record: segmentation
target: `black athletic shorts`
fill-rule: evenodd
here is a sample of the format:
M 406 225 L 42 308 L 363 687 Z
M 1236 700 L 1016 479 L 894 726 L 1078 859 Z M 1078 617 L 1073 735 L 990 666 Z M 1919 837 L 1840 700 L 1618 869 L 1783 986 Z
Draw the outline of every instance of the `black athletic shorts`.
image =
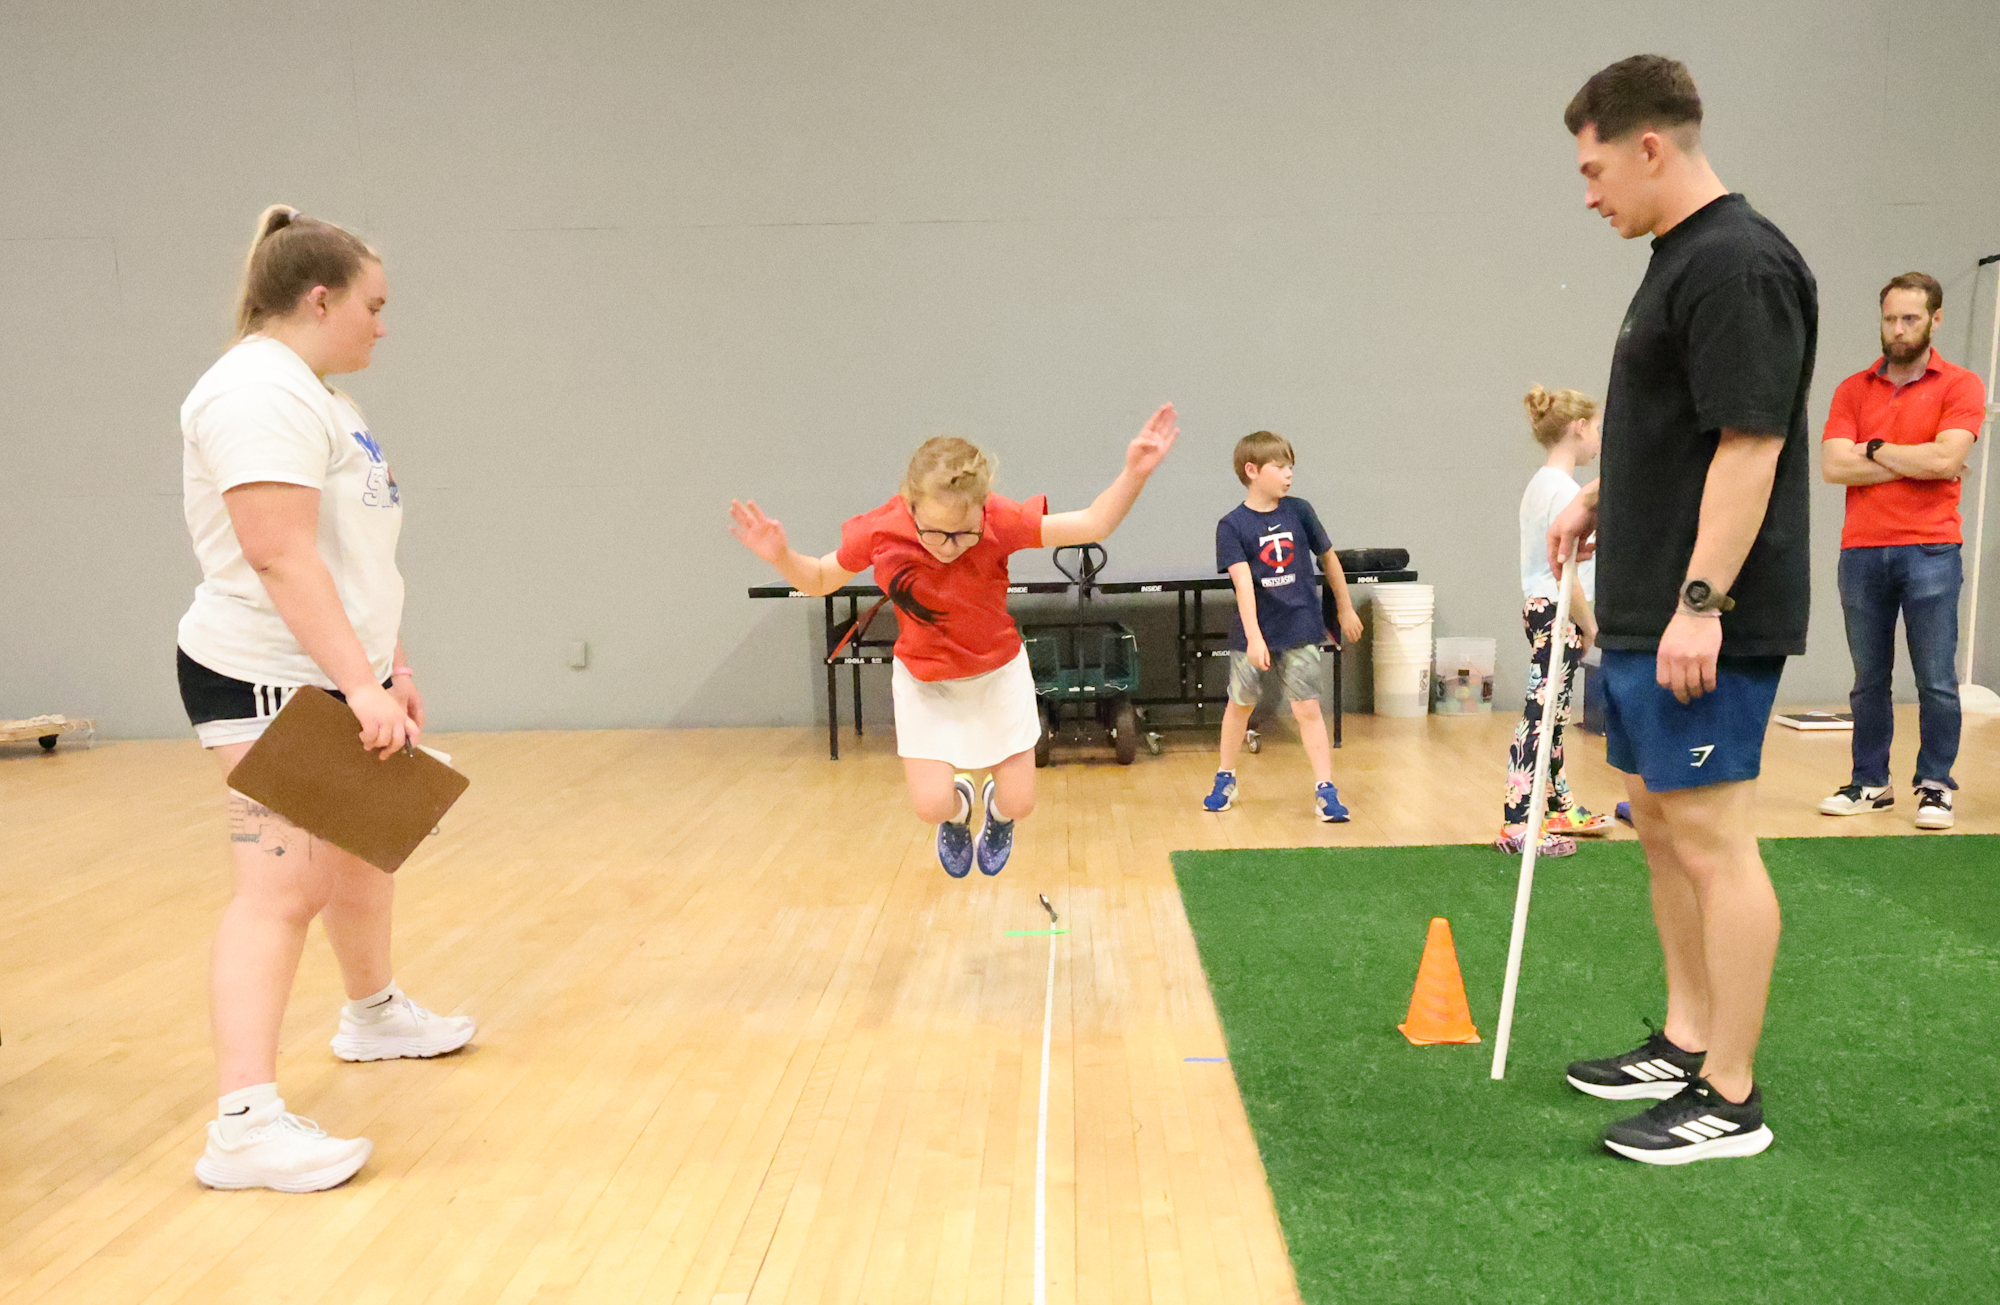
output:
M 253 683 L 229 677 L 200 664 L 178 647 L 176 651 L 177 674 L 184 708 L 206 747 L 254 740 L 300 685 L 285 686 Z M 342 702 L 345 696 L 334 690 L 325 690 Z

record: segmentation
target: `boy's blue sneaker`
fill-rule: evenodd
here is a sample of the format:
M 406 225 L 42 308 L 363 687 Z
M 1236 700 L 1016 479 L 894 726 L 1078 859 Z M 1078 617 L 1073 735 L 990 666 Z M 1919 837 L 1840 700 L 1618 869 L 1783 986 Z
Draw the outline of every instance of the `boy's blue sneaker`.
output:
M 987 876 L 998 875 L 1010 857 L 1015 821 L 997 817 L 993 805 L 996 782 L 989 776 L 984 786 L 982 800 L 985 816 L 975 849 L 978 868 Z
M 1205 810 L 1219 813 L 1230 809 L 1237 792 L 1236 777 L 1234 771 L 1220 771 L 1216 774 L 1213 791 L 1203 799 L 1202 804 Z
M 971 778 L 961 774 L 954 777 L 954 787 L 960 796 L 965 814 L 961 820 L 942 822 L 937 829 L 936 844 L 939 861 L 947 874 L 960 879 L 969 874 L 974 860 L 973 836 L 970 829 L 971 817 L 971 804 L 975 796 Z
M 1347 822 L 1349 818 L 1349 810 L 1339 802 L 1336 786 L 1330 782 L 1317 784 L 1315 802 L 1318 817 L 1322 822 L 1337 823 Z

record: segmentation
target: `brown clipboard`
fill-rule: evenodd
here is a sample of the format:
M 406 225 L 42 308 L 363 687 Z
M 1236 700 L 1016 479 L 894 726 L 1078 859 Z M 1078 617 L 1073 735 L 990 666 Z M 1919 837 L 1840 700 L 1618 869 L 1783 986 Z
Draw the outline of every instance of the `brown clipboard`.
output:
M 228 777 L 229 787 L 286 818 L 300 828 L 386 872 L 395 872 L 470 785 L 467 778 L 423 751 L 400 751 L 385 759 L 359 745 L 359 720 L 345 703 L 309 685 L 297 690 Z

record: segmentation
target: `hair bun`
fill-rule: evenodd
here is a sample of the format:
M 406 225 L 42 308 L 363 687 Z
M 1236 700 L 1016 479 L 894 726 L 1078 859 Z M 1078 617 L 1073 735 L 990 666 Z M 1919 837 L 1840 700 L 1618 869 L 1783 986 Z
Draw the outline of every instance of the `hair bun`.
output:
M 1537 441 L 1545 447 L 1554 448 L 1574 421 L 1591 419 L 1599 410 L 1596 401 L 1574 389 L 1549 390 L 1537 383 L 1527 393 L 1522 400 Z

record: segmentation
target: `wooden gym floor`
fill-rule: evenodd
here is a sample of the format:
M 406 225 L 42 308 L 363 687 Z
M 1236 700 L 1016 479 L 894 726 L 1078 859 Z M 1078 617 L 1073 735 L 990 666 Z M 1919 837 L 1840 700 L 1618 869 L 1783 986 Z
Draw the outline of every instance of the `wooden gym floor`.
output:
M 0 1297 L 9 1302 L 869 1302 L 1030 1302 L 1032 1294 L 1037 1106 L 1048 938 L 1003 935 L 1046 926 L 1035 895 L 1046 891 L 1073 932 L 1058 938 L 1046 1219 L 1051 1302 L 1246 1303 L 1296 1300 L 1282 1236 L 1228 1065 L 1187 1060 L 1227 1054 L 1167 861 L 1180 848 L 1468 842 L 1492 837 L 1511 719 L 1358 719 L 1335 763 L 1352 824 L 1312 821 L 1303 753 L 1285 737 L 1243 760 L 1240 807 L 1218 818 L 1197 809 L 1213 769 L 1211 735 L 1170 734 L 1168 755 L 1120 769 L 1103 749 L 1066 749 L 1000 878 L 947 880 L 907 805 L 888 739 L 872 737 L 832 764 L 815 729 L 466 735 L 439 739 L 475 783 L 438 838 L 399 875 L 398 978 L 422 1003 L 480 1017 L 475 1046 L 439 1061 L 343 1065 L 328 1050 L 341 993 L 324 940 L 310 942 L 285 1032 L 280 1083 L 291 1109 L 377 1144 L 372 1162 L 346 1187 L 317 1195 L 206 1192 L 190 1173 L 213 1102 L 205 991 L 206 945 L 227 889 L 219 777 L 192 742 L 131 742 L 41 756 L 32 746 L 0 748 L 0 995 Z M 1812 805 L 1847 775 L 1847 736 L 1771 731 L 1760 832 L 1772 835 L 1911 833 L 1909 813 L 1829 821 Z M 2000 722 L 1968 719 L 1959 830 L 2000 832 Z M 1571 776 L 1585 803 L 1608 810 L 1620 791 L 1596 738 L 1572 736 Z M 1895 769 L 1907 775 L 1916 720 L 1902 712 Z

